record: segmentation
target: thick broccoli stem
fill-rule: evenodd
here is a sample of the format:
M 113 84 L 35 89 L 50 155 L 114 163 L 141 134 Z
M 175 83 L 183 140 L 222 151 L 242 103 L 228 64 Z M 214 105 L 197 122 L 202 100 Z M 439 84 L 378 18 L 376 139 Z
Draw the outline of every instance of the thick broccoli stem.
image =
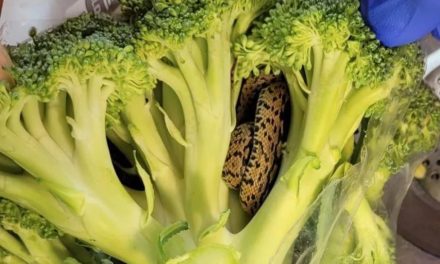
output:
M 23 244 L 15 237 L 7 231 L 0 227 L 0 248 L 1 248 L 5 250 L 19 258 L 25 263 L 32 263 L 33 260 L 31 256 Z
M 280 174 L 283 174 L 294 161 L 308 155 L 314 155 L 320 152 L 328 141 L 328 135 L 339 115 L 340 110 L 344 101 L 343 99 L 351 85 L 346 72 L 348 61 L 348 56 L 345 52 L 339 51 L 324 51 L 323 47 L 319 45 L 315 45 L 312 49 L 313 53 L 313 63 L 312 70 L 309 82 L 305 88 L 311 91 L 306 100 L 303 94 L 301 87 L 306 85 L 300 72 L 290 68 L 281 67 L 289 87 L 289 91 L 291 96 L 292 114 L 293 119 L 289 133 L 286 146 L 286 153 L 283 157 L 283 162 L 281 167 Z
M 176 221 L 180 219 L 184 219 L 183 200 L 184 195 L 181 177 L 177 169 L 174 165 L 169 152 L 159 133 L 151 112 L 151 103 L 145 104 L 145 97 L 142 95 L 134 98 L 127 104 L 124 113 L 125 122 L 135 143 L 144 159 L 148 164 L 152 176 L 161 198 L 161 201 L 167 209 L 171 215 L 172 221 Z
M 396 71 L 395 73 L 386 83 L 382 84 L 378 87 L 365 87 L 352 91 L 348 96 L 346 101 L 343 105 L 333 128 L 330 132 L 330 143 L 335 146 L 342 146 L 343 142 L 346 142 L 353 134 L 358 127 L 361 120 L 366 110 L 372 105 L 388 97 L 392 89 L 398 85 L 399 71 Z
M 66 154 L 66 155 L 71 156 L 73 152 L 73 141 L 70 134 L 71 132 L 68 124 L 66 118 L 67 113 L 66 110 L 66 101 L 67 97 L 65 92 L 59 92 L 55 97 L 47 103 L 45 105 L 44 125 L 47 131 L 51 138 L 55 141 L 57 145 L 61 147 Z
M 198 235 L 203 229 L 216 222 L 220 216 L 221 212 L 227 208 L 228 191 L 221 179 L 222 170 L 232 130 L 230 106 L 230 81 L 231 57 L 227 31 L 220 31 L 207 36 L 207 56 L 208 66 L 206 75 L 203 77 L 204 91 L 199 91 L 199 83 L 193 88 L 192 83 L 192 77 L 200 73 L 190 71 L 192 62 L 187 60 L 179 66 L 188 84 L 193 99 L 195 111 L 195 124 L 186 123 L 186 137 L 189 145 L 186 149 L 185 160 L 186 212 L 193 234 Z M 189 120 L 185 117 L 185 123 Z
M 347 77 L 346 67 L 348 63 L 349 57 L 345 52 L 339 51 L 332 51 L 326 52 L 320 45 L 316 45 L 312 48 L 313 52 L 313 70 L 312 81 L 309 85 L 311 91 L 308 100 L 308 107 L 305 116 L 304 132 L 301 141 L 301 147 L 300 151 L 307 153 L 316 153 L 320 151 L 327 142 L 329 132 L 338 116 L 346 92 L 349 87 L 350 83 Z
M 192 230 L 196 236 L 205 228 L 218 220 L 220 215 L 227 207 L 228 191 L 221 179 L 222 168 L 226 155 L 232 128 L 231 121 L 230 75 L 231 61 L 229 34 L 228 30 L 223 29 L 211 33 L 204 39 L 191 40 L 181 50 L 172 52 L 175 59 L 176 65 L 172 66 L 156 60 L 149 60 L 149 64 L 155 77 L 167 84 L 176 94 L 182 106 L 185 122 L 185 138 L 188 144 L 185 150 L 184 170 L 185 188 L 185 211 Z M 190 45 L 197 45 L 204 48 L 200 48 L 200 52 L 206 52 L 203 55 L 207 65 L 206 72 L 200 69 L 201 59 L 192 57 Z M 207 44 L 200 44 L 203 40 Z

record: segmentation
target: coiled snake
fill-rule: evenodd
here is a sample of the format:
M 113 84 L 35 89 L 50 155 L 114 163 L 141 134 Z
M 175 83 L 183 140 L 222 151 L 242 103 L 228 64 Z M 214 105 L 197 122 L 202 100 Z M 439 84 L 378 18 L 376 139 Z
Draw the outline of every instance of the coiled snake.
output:
M 282 144 L 286 133 L 285 116 L 289 98 L 288 91 L 285 82 L 279 77 L 272 75 L 262 75 L 248 78 L 242 87 L 236 109 L 237 113 L 237 125 L 231 136 L 231 140 L 223 171 L 223 179 L 230 188 L 238 190 L 243 209 L 253 215 L 259 208 L 270 190 L 278 171 L 282 153 Z

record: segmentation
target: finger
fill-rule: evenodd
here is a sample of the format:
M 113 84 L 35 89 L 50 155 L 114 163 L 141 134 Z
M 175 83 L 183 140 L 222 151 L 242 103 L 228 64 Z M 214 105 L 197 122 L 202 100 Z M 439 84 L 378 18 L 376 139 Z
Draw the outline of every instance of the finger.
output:
M 1 45 L 0 46 L 0 80 L 6 81 L 12 84 L 13 82 L 12 78 L 8 72 L 7 73 L 6 68 L 12 66 L 12 62 L 10 57 L 5 47 Z
M 363 8 L 369 11 L 363 14 L 378 38 L 385 45 L 391 47 L 399 46 L 419 40 L 429 33 L 440 24 L 440 1 L 434 0 L 401 0 L 373 1 L 364 1 L 368 2 L 368 6 Z

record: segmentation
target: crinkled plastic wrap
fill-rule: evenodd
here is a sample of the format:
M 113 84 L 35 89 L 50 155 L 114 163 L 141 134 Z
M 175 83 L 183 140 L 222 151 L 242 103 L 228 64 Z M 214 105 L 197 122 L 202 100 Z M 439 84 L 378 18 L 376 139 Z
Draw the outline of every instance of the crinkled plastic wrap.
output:
M 118 0 L 3 0 L 2 13 L 0 17 L 0 39 L 3 44 L 13 45 L 28 39 L 28 33 L 31 27 L 36 28 L 38 32 L 43 31 L 58 24 L 63 22 L 66 18 L 76 16 L 84 12 L 88 12 L 101 13 L 101 12 L 110 13 L 118 12 Z
M 412 172 L 422 157 L 418 157 L 412 162 L 403 167 L 400 172 L 388 179 L 380 179 L 380 163 L 395 132 L 400 118 L 404 115 L 406 106 L 400 102 L 390 101 L 386 115 L 380 121 L 374 120 L 370 121 L 365 138 L 365 147 L 361 154 L 360 161 L 354 165 L 342 164 L 337 168 L 334 176 L 315 202 L 309 209 L 310 217 L 292 249 L 294 264 L 351 264 L 355 263 L 370 264 L 381 264 L 396 263 L 396 246 L 395 242 L 397 222 L 401 204 L 413 178 Z

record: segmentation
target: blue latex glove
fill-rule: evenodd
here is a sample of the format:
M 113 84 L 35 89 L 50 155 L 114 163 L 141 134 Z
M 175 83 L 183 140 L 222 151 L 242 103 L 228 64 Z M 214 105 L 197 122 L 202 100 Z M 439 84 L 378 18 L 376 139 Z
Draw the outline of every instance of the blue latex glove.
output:
M 435 37 L 440 38 L 440 0 L 361 0 L 361 11 L 365 19 L 372 29 L 376 34 L 378 39 L 385 45 L 389 47 L 399 46 L 413 42 L 422 38 L 431 32 Z

